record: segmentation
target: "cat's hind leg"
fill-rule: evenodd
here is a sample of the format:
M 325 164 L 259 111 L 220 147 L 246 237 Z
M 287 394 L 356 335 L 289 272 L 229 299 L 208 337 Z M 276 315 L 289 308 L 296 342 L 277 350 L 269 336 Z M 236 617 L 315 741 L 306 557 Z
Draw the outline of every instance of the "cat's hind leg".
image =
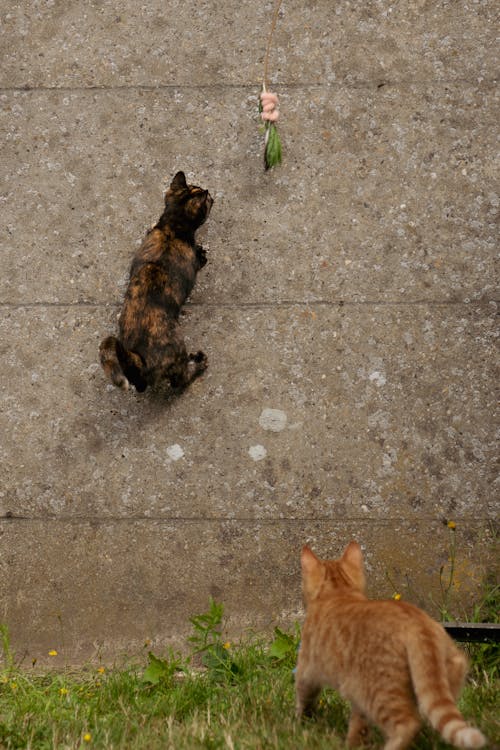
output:
M 142 374 L 143 368 L 143 362 L 139 355 L 134 352 L 128 351 L 115 336 L 108 336 L 100 345 L 99 351 L 101 364 L 105 372 L 115 385 L 125 391 L 129 389 L 129 383 L 133 384 L 139 392 L 144 391 L 147 386 L 147 383 Z
M 308 717 L 313 714 L 318 696 L 322 688 L 315 683 L 310 682 L 304 678 L 297 676 L 296 683 L 296 717 L 300 719 L 304 716 Z
M 445 663 L 450 690 L 455 701 L 457 700 L 464 684 L 468 666 L 467 662 L 467 658 L 464 653 L 455 648 L 453 643 L 453 651 L 451 651 L 447 654 Z
M 350 718 L 348 728 L 347 738 L 346 738 L 348 747 L 356 747 L 365 744 L 369 738 L 370 728 L 365 718 L 358 710 L 353 707 Z
M 144 365 L 140 356 L 134 352 L 125 350 L 123 360 L 124 371 L 128 379 L 135 387 L 138 392 L 143 392 L 147 389 L 148 382 L 144 374 Z
M 404 750 L 408 747 L 419 730 L 421 725 L 420 719 L 414 714 L 412 714 L 399 721 L 395 721 L 392 718 L 380 725 L 386 737 L 386 742 L 382 750 Z

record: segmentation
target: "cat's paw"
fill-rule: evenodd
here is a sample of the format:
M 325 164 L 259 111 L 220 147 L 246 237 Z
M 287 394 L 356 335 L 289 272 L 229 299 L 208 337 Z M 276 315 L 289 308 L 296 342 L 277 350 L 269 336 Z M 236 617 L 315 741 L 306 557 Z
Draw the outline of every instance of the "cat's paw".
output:
M 196 256 L 198 261 L 199 267 L 201 268 L 206 264 L 208 259 L 207 254 L 207 252 L 203 246 L 198 244 L 195 248 L 196 252 Z
M 350 719 L 346 741 L 348 748 L 354 748 L 368 744 L 370 733 L 370 728 L 363 716 L 354 712 L 353 713 Z
M 200 373 L 204 371 L 208 366 L 208 359 L 205 353 L 201 351 L 197 351 L 199 352 L 189 354 L 189 361 L 195 364 L 196 371 Z

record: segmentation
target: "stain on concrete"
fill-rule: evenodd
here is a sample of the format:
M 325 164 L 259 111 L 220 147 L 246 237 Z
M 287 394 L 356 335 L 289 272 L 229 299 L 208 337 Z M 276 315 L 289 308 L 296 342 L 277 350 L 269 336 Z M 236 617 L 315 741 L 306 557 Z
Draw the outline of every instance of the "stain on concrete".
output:
M 265 430 L 275 432 L 280 432 L 285 429 L 287 422 L 287 416 L 285 412 L 279 409 L 269 408 L 262 409 L 259 419 L 259 425 Z
M 258 445 L 254 445 L 249 448 L 248 452 L 251 458 L 255 461 L 259 461 L 265 458 L 267 454 L 267 451 L 265 447 L 259 444 Z
M 179 444 L 175 444 L 168 446 L 166 451 L 169 458 L 173 461 L 177 461 L 184 457 L 184 451 Z

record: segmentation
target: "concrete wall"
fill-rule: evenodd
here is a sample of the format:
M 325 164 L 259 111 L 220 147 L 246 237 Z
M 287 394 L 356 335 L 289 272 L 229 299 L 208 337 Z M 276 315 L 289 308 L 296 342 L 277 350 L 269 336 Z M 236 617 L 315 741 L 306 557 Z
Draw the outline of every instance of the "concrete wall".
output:
M 293 622 L 300 614 L 299 550 L 308 541 L 319 554 L 333 556 L 354 536 L 364 545 L 372 593 L 390 597 L 394 585 L 419 602 L 439 601 L 439 570 L 449 557 L 449 519 L 456 521 L 458 598 L 463 606 L 480 595 L 483 577 L 494 575 L 495 366 L 495 244 L 498 197 L 495 191 L 495 2 L 486 0 L 330 1 L 283 4 L 270 62 L 273 85 L 281 100 L 282 167 L 265 175 L 256 109 L 272 3 L 136 1 L 30 3 L 5 3 L 0 26 L 2 273 L 0 280 L 1 334 L 0 620 L 8 623 L 17 652 L 41 659 L 54 647 L 66 661 L 86 661 L 99 647 L 106 658 L 137 651 L 148 638 L 155 648 L 184 641 L 189 615 L 206 609 L 209 594 L 224 602 L 233 632 Z M 210 251 L 182 320 L 189 347 L 207 351 L 210 370 L 179 399 L 165 393 L 123 394 L 107 384 L 97 362 L 98 342 L 115 328 L 131 255 L 147 229 L 159 216 L 165 184 L 179 168 L 217 200 L 200 238 Z

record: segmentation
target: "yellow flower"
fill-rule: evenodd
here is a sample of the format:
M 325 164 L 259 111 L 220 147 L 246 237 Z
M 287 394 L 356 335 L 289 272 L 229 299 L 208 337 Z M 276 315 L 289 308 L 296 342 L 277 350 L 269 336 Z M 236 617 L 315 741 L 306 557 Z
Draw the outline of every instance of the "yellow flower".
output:
M 454 530 L 456 527 L 456 523 L 453 521 L 451 520 L 447 522 L 447 526 L 448 528 Z
M 402 596 L 401 593 L 394 593 L 392 598 L 397 601 L 399 601 L 400 600 Z
M 52 657 L 57 656 L 58 654 L 57 650 L 53 649 L 51 650 L 49 650 L 48 655 Z
M 105 671 L 105 667 L 101 666 L 97 668 L 97 672 L 100 674 L 103 674 Z
M 231 646 L 230 642 L 227 642 L 223 644 L 223 648 L 227 650 L 229 650 Z
M 14 691 L 18 689 L 18 687 L 17 683 L 13 682 L 11 684 L 11 689 Z
M 59 691 L 61 696 L 67 695 L 68 691 L 65 687 L 61 687 Z
M 87 732 L 83 736 L 83 741 L 86 742 L 91 742 L 92 736 L 91 738 L 91 734 Z

